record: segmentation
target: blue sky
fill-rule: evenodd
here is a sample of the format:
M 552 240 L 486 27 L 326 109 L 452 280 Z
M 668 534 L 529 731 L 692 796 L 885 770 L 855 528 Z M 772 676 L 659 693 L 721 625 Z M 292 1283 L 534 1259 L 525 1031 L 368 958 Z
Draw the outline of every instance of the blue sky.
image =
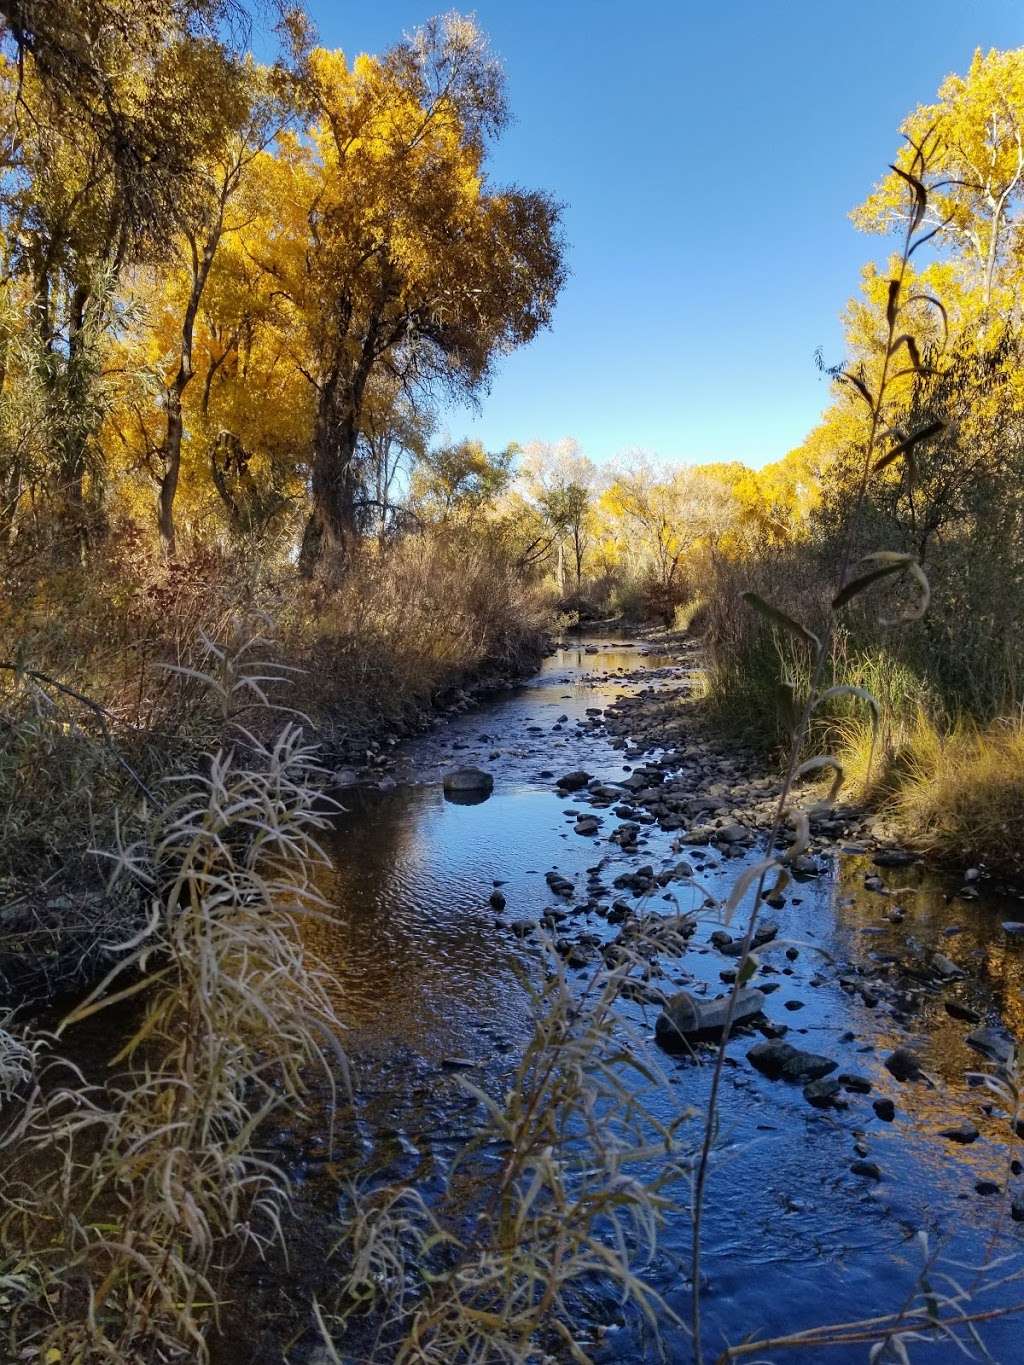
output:
M 453 436 L 472 435 L 492 446 L 573 436 L 599 461 L 636 447 L 673 462 L 736 458 L 756 466 L 786 454 L 814 424 L 828 394 L 813 362 L 817 346 L 830 362 L 841 356 L 840 310 L 857 287 L 860 268 L 884 243 L 856 232 L 847 218 L 898 148 L 898 123 L 914 105 L 931 100 L 946 73 L 965 70 L 975 46 L 1007 48 L 1024 44 L 1024 7 L 1017 0 L 635 0 L 478 0 L 472 8 L 504 63 L 515 121 L 495 150 L 492 178 L 547 189 L 564 203 L 571 275 L 549 332 L 503 363 L 478 412 L 451 410 L 442 419 Z M 449 2 L 438 0 L 309 0 L 323 43 L 348 52 L 379 51 Z

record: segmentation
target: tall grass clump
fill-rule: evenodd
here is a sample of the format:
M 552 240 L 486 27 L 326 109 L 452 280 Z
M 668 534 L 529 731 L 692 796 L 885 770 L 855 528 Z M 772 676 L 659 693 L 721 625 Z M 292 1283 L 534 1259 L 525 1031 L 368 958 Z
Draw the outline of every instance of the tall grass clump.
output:
M 995 721 L 984 727 L 962 717 L 950 728 L 939 729 L 928 715 L 920 711 L 916 723 L 904 737 L 898 752 L 899 780 L 892 783 L 885 807 L 898 827 L 924 852 L 946 861 L 981 862 L 994 873 L 1018 879 L 1024 872 L 1024 722 L 1019 714 Z
M 240 725 L 196 770 L 163 781 L 140 837 L 110 849 L 112 887 L 139 887 L 147 908 L 145 925 L 116 948 L 117 960 L 104 981 L 46 1037 L 2 1036 L 5 1093 L 0 1228 L 5 1255 L 0 1274 L 7 1287 L 7 1353 L 35 1350 L 42 1361 L 206 1360 L 227 1268 L 246 1250 L 282 1237 L 289 1196 L 286 1175 L 259 1153 L 259 1131 L 274 1114 L 301 1109 L 310 1073 L 336 1048 L 338 1025 L 320 979 L 304 959 L 298 924 L 317 903 L 312 874 L 322 857 L 315 837 L 325 823 L 316 755 L 292 718 L 267 742 Z M 208 679 L 227 718 L 242 696 L 269 708 L 268 674 L 244 645 L 232 650 L 210 646 L 216 672 Z M 108 1010 L 127 1036 L 108 1061 L 109 1076 L 97 1082 L 60 1060 L 61 1040 Z

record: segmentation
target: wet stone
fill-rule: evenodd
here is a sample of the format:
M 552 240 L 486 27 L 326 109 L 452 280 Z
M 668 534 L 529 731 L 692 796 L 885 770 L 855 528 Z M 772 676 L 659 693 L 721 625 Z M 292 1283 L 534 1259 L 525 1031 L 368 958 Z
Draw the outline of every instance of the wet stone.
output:
M 564 775 L 557 780 L 556 785 L 564 791 L 576 791 L 586 787 L 590 780 L 590 774 L 582 770 L 578 770 Z
M 800 1050 L 780 1040 L 769 1040 L 755 1045 L 747 1053 L 748 1059 L 755 1068 L 771 1079 L 786 1079 L 796 1081 L 809 1081 L 823 1078 L 836 1069 L 838 1064 L 829 1058 Z
M 838 1082 L 847 1091 L 860 1094 L 868 1094 L 873 1087 L 871 1081 L 867 1078 L 856 1074 L 843 1072 L 836 1078 Z
M 839 1102 L 845 1105 L 845 1101 L 840 1101 L 841 1087 L 838 1082 L 830 1079 L 821 1079 L 807 1083 L 803 1088 L 803 1096 L 813 1107 L 826 1108 L 836 1107 Z
M 958 1124 L 948 1127 L 939 1130 L 939 1136 L 951 1141 L 965 1145 L 975 1142 L 981 1136 L 978 1129 L 970 1120 L 964 1120 Z
M 656 1038 L 661 1045 L 670 1049 L 692 1039 L 721 1033 L 727 1019 L 730 997 L 726 996 L 710 1000 L 702 999 L 687 991 L 680 991 L 668 1000 L 656 1023 Z M 751 988 L 737 992 L 732 1021 L 733 1028 L 762 1013 L 765 998 L 761 991 Z
M 873 1162 L 864 1160 L 857 1160 L 851 1163 L 850 1168 L 851 1173 L 858 1176 L 876 1181 L 880 1181 L 882 1177 L 881 1170 L 877 1164 Z
M 899 1081 L 903 1082 L 920 1079 L 922 1073 L 920 1060 L 909 1048 L 899 1047 L 887 1057 L 884 1064 L 887 1070 Z

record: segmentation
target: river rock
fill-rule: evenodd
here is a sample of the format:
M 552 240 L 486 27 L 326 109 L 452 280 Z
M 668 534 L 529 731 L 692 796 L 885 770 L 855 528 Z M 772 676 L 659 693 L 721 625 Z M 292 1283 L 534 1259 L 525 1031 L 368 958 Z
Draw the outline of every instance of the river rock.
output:
M 806 1082 L 823 1078 L 836 1069 L 838 1064 L 829 1058 L 797 1049 L 785 1042 L 776 1039 L 758 1043 L 748 1051 L 747 1056 L 753 1066 L 771 1079 L 784 1079 Z
M 873 1100 L 873 1108 L 878 1118 L 886 1122 L 891 1122 L 895 1119 L 896 1108 L 894 1103 L 889 1097 L 881 1097 Z
M 807 1083 L 803 1088 L 803 1094 L 808 1103 L 817 1108 L 827 1108 L 836 1107 L 841 1088 L 838 1082 L 831 1079 L 820 1079 Z M 846 1101 L 841 1101 L 844 1106 Z
M 1024 935 L 1024 922 L 1012 921 L 1004 921 L 1001 926 L 1004 932 L 1013 935 Z
M 975 1142 L 980 1136 L 978 1128 L 970 1121 L 965 1119 L 958 1124 L 940 1130 L 938 1135 L 948 1140 L 965 1145 Z
M 714 839 L 718 842 L 729 844 L 745 842 L 750 836 L 750 832 L 744 825 L 737 823 L 730 823 L 715 832 Z
M 885 1059 L 884 1066 L 897 1080 L 902 1082 L 919 1079 L 922 1074 L 920 1061 L 916 1054 L 908 1048 L 899 1047 Z
M 955 1000 L 948 1000 L 944 1002 L 947 1013 L 952 1017 L 969 1023 L 980 1023 L 981 1016 L 977 1011 Z
M 656 1038 L 660 1044 L 668 1049 L 681 1046 L 685 1041 L 721 1033 L 726 1020 L 729 1001 L 728 996 L 704 1000 L 684 990 L 673 995 L 666 1003 L 656 1022 Z M 765 997 L 760 990 L 749 988 L 738 991 L 733 1016 L 733 1027 L 762 1013 Z
M 990 1059 L 1002 1065 L 1011 1065 L 1015 1050 L 1014 1040 L 1000 1028 L 982 1027 L 971 1032 L 966 1038 L 966 1043 Z
M 493 776 L 481 769 L 468 767 L 451 770 L 443 776 L 443 788 L 445 792 L 456 792 L 489 793 L 493 790 L 494 782 Z
M 574 883 L 556 871 L 548 871 L 545 876 L 547 883 L 553 894 L 567 897 L 572 896 L 574 889 Z
M 489 902 L 493 909 L 499 913 L 505 909 L 507 903 L 506 898 L 500 890 L 495 889 L 489 896 Z
M 870 1079 L 853 1073 L 841 1073 L 836 1079 L 841 1086 L 847 1091 L 860 1094 L 868 1094 L 872 1088 L 872 1083 Z
M 850 1168 L 851 1173 L 871 1180 L 880 1181 L 882 1177 L 881 1171 L 878 1165 L 874 1162 L 862 1160 L 857 1160 L 851 1163 Z
M 590 780 L 590 774 L 582 770 L 577 770 L 564 775 L 557 780 L 556 785 L 564 791 L 576 791 L 586 787 Z
M 931 967 L 934 973 L 944 980 L 951 980 L 962 979 L 966 977 L 966 972 L 950 959 L 940 953 L 933 953 L 931 959 Z
M 579 835 L 588 836 L 595 834 L 599 828 L 599 821 L 596 817 L 590 816 L 583 816 L 577 820 L 574 826 L 574 832 Z
M 880 867 L 897 868 L 909 865 L 917 861 L 916 855 L 906 850 L 897 848 L 880 848 L 873 854 L 872 861 L 875 865 Z

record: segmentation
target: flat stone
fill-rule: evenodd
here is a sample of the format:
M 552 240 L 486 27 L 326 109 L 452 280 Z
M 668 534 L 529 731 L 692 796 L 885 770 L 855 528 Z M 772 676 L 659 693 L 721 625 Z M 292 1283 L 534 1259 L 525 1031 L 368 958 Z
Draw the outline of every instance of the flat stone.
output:
M 872 862 L 877 866 L 895 868 L 907 866 L 917 861 L 916 855 L 906 850 L 897 848 L 883 848 L 876 851 L 872 857 Z
M 683 1045 L 686 1041 L 721 1033 L 725 1025 L 730 997 L 726 996 L 708 1000 L 702 999 L 685 990 L 674 994 L 666 1003 L 656 1022 L 656 1037 L 658 1042 L 669 1050 Z M 733 1027 L 755 1017 L 762 1012 L 765 998 L 760 990 L 749 988 L 737 992 L 732 1023 Z
M 747 1058 L 755 1068 L 771 1079 L 787 1079 L 795 1081 L 808 1081 L 820 1079 L 836 1070 L 838 1064 L 829 1058 L 796 1049 L 790 1044 L 777 1039 L 757 1043 L 747 1052 Z
M 870 1092 L 873 1087 L 872 1083 L 868 1078 L 852 1073 L 840 1073 L 836 1079 L 844 1089 L 853 1093 L 866 1094 Z
M 933 952 L 931 959 L 931 969 L 944 980 L 962 979 L 966 977 L 966 972 L 950 959 L 942 954 Z
M 978 1129 L 970 1120 L 964 1120 L 958 1124 L 939 1130 L 939 1136 L 951 1141 L 966 1145 L 974 1142 L 981 1136 Z
M 731 823 L 717 830 L 714 837 L 716 841 L 730 844 L 745 842 L 750 836 L 750 832 L 745 826 L 738 823 Z
M 1012 1063 L 1015 1051 L 1015 1041 L 1002 1030 L 990 1027 L 982 1027 L 971 1032 L 966 1038 L 966 1042 L 973 1048 L 992 1060 L 1002 1065 L 1008 1065 Z
M 952 1017 L 969 1023 L 979 1023 L 981 1018 L 980 1014 L 972 1008 L 954 1000 L 948 1000 L 943 1003 L 947 1013 Z

